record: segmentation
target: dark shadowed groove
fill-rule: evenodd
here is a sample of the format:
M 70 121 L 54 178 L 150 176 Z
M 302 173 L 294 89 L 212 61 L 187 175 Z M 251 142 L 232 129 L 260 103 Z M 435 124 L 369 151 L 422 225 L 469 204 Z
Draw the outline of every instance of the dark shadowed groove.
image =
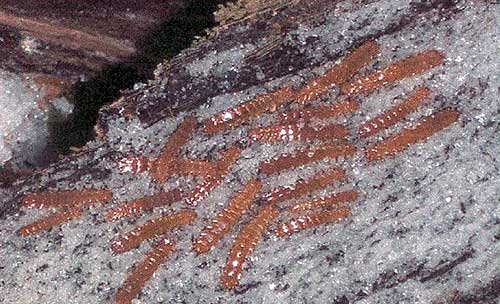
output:
M 99 110 L 105 105 L 119 97 L 122 90 L 129 88 L 135 83 L 147 80 L 153 77 L 152 73 L 157 64 L 166 59 L 172 58 L 184 49 L 188 48 L 196 37 L 203 36 L 206 30 L 216 25 L 213 15 L 219 4 L 227 2 L 227 0 L 195 1 L 193 0 L 184 8 L 161 23 L 135 45 L 138 51 L 136 55 L 123 61 L 104 68 L 100 74 L 87 81 L 77 83 L 72 89 L 70 97 L 75 105 L 74 112 L 68 120 L 53 122 L 50 127 L 51 143 L 60 153 L 68 153 L 70 147 L 79 147 L 95 137 L 93 129 L 96 122 Z

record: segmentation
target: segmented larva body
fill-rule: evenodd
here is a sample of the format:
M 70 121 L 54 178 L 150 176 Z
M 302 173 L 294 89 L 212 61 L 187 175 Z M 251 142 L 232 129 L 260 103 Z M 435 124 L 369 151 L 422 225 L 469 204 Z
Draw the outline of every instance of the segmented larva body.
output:
M 193 245 L 193 250 L 199 254 L 207 252 L 229 232 L 254 201 L 256 195 L 260 190 L 262 186 L 261 182 L 256 180 L 252 180 L 241 190 L 231 200 L 227 207 L 213 219 L 210 222 L 207 226 L 205 226 L 201 232 L 199 237 L 194 240 Z
M 311 210 L 328 207 L 342 203 L 351 202 L 357 200 L 358 196 L 358 192 L 354 190 L 348 190 L 350 191 L 345 191 L 333 194 L 328 196 L 316 198 L 298 203 L 293 205 L 289 207 L 289 212 L 296 213 Z
M 81 216 L 82 212 L 80 208 L 73 207 L 58 211 L 44 218 L 37 220 L 30 224 L 24 226 L 20 228 L 16 233 L 20 236 L 27 236 L 39 233 L 40 232 L 48 230 L 56 226 L 67 222 Z
M 180 150 L 188 141 L 192 136 L 195 131 L 197 123 L 195 117 L 187 117 L 168 138 L 167 142 L 161 152 L 152 165 L 150 165 L 150 170 L 153 180 L 159 182 L 163 182 L 175 172 L 175 164 Z
M 348 99 L 340 102 L 333 105 L 326 105 L 309 107 L 303 108 L 293 111 L 286 112 L 279 114 L 278 118 L 279 122 L 283 124 L 295 122 L 302 120 L 306 121 L 310 120 L 314 118 L 319 119 L 326 119 L 333 118 L 340 115 L 351 113 L 359 109 L 359 102 L 352 99 Z
M 240 156 L 241 152 L 239 148 L 234 147 L 227 150 L 224 154 L 222 160 L 217 162 L 219 165 L 219 170 L 217 170 L 215 174 L 206 176 L 204 181 L 199 184 L 197 184 L 184 200 L 185 203 L 192 206 L 197 206 L 197 204 L 207 197 L 216 187 L 222 183 L 225 177 Z
M 458 120 L 459 114 L 456 110 L 447 108 L 424 118 L 413 128 L 409 129 L 404 129 L 400 132 L 371 146 L 366 150 L 365 154 L 368 161 L 373 161 L 388 156 L 392 156 L 406 149 L 411 145 L 425 140 L 436 133 L 447 127 Z
M 291 235 L 302 231 L 308 229 L 324 224 L 328 223 L 347 217 L 350 213 L 349 208 L 342 207 L 337 209 L 320 211 L 309 215 L 304 215 L 297 218 L 293 218 L 287 221 L 283 222 L 279 224 L 276 230 L 276 234 L 280 237 L 290 236 Z
M 348 134 L 348 130 L 345 126 L 336 124 L 327 125 L 317 129 L 309 126 L 301 126 L 298 124 L 291 124 L 287 125 L 280 125 L 268 127 L 257 128 L 249 130 L 249 136 L 253 141 L 268 142 L 293 141 L 299 141 L 320 140 L 325 141 L 345 138 Z
M 130 304 L 134 298 L 138 295 L 146 283 L 153 275 L 156 271 L 166 260 L 173 250 L 175 245 L 175 240 L 166 238 L 158 242 L 146 256 L 144 260 L 136 264 L 123 284 L 118 290 L 115 299 L 115 304 Z
M 209 134 L 213 134 L 217 132 L 222 131 L 241 124 L 257 117 L 267 112 L 273 112 L 282 104 L 292 99 L 294 91 L 287 87 L 283 87 L 272 92 L 259 95 L 254 99 L 236 106 L 203 121 L 203 125 L 204 131 Z
M 381 71 L 365 76 L 359 78 L 349 83 L 344 84 L 341 90 L 343 94 L 350 94 L 369 93 L 387 84 L 393 83 L 408 77 L 423 73 L 443 63 L 444 55 L 435 50 L 430 50 L 414 55 L 410 56 L 402 60 L 387 67 Z
M 194 175 L 203 177 L 208 176 L 215 175 L 217 171 L 217 162 L 210 161 L 185 159 L 181 159 L 177 161 L 175 166 L 177 174 L 182 175 Z
M 47 192 L 31 193 L 24 196 L 21 203 L 22 207 L 33 208 L 57 208 L 83 206 L 91 205 L 100 202 L 108 202 L 112 200 L 112 191 L 108 189 L 84 189 L 82 190 L 74 190 L 51 192 Z
M 312 146 L 298 150 L 289 154 L 282 154 L 281 156 L 262 162 L 259 167 L 260 173 L 270 175 L 278 173 L 282 171 L 297 167 L 327 158 L 334 159 L 341 157 L 352 156 L 356 152 L 356 148 L 354 146 L 347 144 L 340 144 L 336 145 L 332 145 Z
M 125 217 L 143 213 L 144 211 L 152 209 L 156 207 L 164 206 L 175 202 L 181 200 L 181 190 L 175 189 L 170 191 L 162 192 L 149 196 L 143 197 L 139 199 L 133 200 L 110 210 L 107 212 L 106 217 L 107 220 L 113 222 Z
M 346 82 L 362 68 L 368 64 L 379 54 L 380 47 L 375 41 L 369 41 L 362 45 L 344 58 L 339 65 L 334 67 L 325 74 L 316 78 L 311 81 L 302 89 L 296 94 L 296 101 L 300 103 L 307 103 L 317 98 L 325 93 L 334 86 L 338 86 Z
M 279 213 L 273 206 L 269 205 L 263 207 L 255 217 L 242 227 L 235 239 L 230 251 L 221 276 L 221 285 L 226 289 L 232 289 L 238 285 L 242 272 L 246 265 L 246 259 L 250 256 L 258 242 L 263 236 L 271 222 L 276 218 Z
M 264 196 L 268 204 L 272 204 L 274 205 L 291 199 L 298 198 L 302 196 L 312 192 L 323 188 L 334 182 L 345 178 L 345 171 L 341 169 L 336 168 L 324 173 L 320 174 L 304 181 L 300 181 L 296 183 L 290 187 L 282 187 L 274 190 Z
M 216 170 L 214 162 L 199 160 L 173 158 L 168 165 L 164 164 L 167 171 L 163 173 L 164 177 L 175 174 L 182 175 L 197 175 L 202 176 L 214 174 Z M 124 157 L 117 162 L 118 168 L 121 173 L 130 173 L 137 174 L 151 170 L 157 163 L 146 157 L 133 156 L 131 157 Z
M 112 251 L 116 254 L 122 253 L 139 246 L 144 241 L 165 233 L 173 229 L 192 223 L 197 217 L 196 213 L 190 210 L 186 210 L 170 215 L 163 216 L 159 218 L 153 219 L 148 221 L 144 224 L 133 229 L 112 243 Z
M 359 133 L 360 137 L 364 138 L 369 137 L 396 124 L 406 117 L 409 114 L 415 111 L 418 107 L 428 97 L 429 93 L 429 88 L 421 87 L 416 89 L 411 95 L 400 103 L 392 107 L 383 113 L 368 121 L 362 124 L 359 129 Z
M 150 171 L 152 166 L 154 162 L 148 158 L 143 156 L 128 156 L 124 157 L 117 161 L 117 165 L 118 169 L 121 173 L 127 173 L 138 174 L 143 172 Z

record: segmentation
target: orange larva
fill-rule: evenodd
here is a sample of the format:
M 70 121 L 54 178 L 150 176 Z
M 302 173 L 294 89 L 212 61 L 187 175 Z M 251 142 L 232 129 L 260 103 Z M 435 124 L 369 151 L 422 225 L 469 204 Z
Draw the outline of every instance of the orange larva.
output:
M 237 286 L 246 263 L 246 259 L 250 256 L 258 242 L 263 236 L 269 225 L 276 217 L 280 213 L 271 205 L 267 205 L 260 209 L 257 215 L 242 227 L 235 239 L 230 251 L 221 276 L 221 284 L 226 289 L 231 289 Z
M 163 216 L 159 218 L 153 219 L 148 221 L 144 224 L 133 229 L 112 243 L 112 250 L 115 254 L 119 254 L 137 247 L 144 241 L 165 233 L 173 229 L 192 223 L 197 217 L 196 213 L 190 210 L 186 210 L 170 215 Z
M 74 190 L 51 192 L 43 192 L 27 194 L 23 198 L 21 203 L 22 207 L 33 208 L 57 208 L 81 206 L 86 206 L 101 202 L 108 202 L 112 200 L 112 191 L 108 189 L 84 189 L 82 190 Z
M 20 236 L 27 236 L 35 234 L 44 231 L 48 230 L 53 227 L 64 223 L 74 219 L 80 217 L 82 212 L 80 208 L 72 207 L 58 211 L 46 217 L 24 226 L 20 228 L 16 233 Z
M 400 103 L 392 107 L 383 113 L 368 121 L 362 124 L 359 129 L 359 133 L 360 137 L 364 138 L 369 137 L 381 131 L 386 129 L 402 120 L 409 114 L 415 111 L 422 102 L 428 97 L 429 93 L 429 89 L 424 87 L 416 89 L 411 95 Z
M 194 240 L 193 245 L 193 250 L 199 254 L 207 252 L 231 230 L 244 213 L 251 205 L 262 186 L 261 182 L 256 180 L 252 180 L 241 190 L 233 197 L 227 207 L 213 219 L 210 222 L 201 232 L 199 237 Z
M 187 117 L 168 138 L 167 142 L 159 155 L 150 166 L 150 170 L 153 180 L 159 182 L 163 182 L 170 176 L 175 173 L 175 161 L 176 161 L 180 150 L 189 140 L 195 131 L 197 123 L 195 117 Z
M 282 104 L 290 100 L 293 95 L 293 91 L 287 87 L 283 87 L 272 92 L 259 95 L 254 99 L 241 104 L 233 108 L 231 108 L 208 119 L 204 120 L 203 125 L 204 131 L 209 134 L 213 134 L 217 132 L 222 131 L 241 124 L 257 117 L 267 112 L 273 112 Z
M 206 176 L 215 175 L 217 170 L 218 170 L 217 165 L 218 163 L 213 161 L 199 160 L 184 159 L 180 159 L 176 162 L 175 166 L 177 174 L 182 175 L 194 175 L 203 177 Z
M 268 142 L 293 141 L 300 141 L 321 140 L 323 141 L 340 139 L 344 138 L 349 134 L 347 129 L 345 126 L 336 124 L 328 125 L 319 128 L 315 128 L 308 126 L 302 126 L 299 124 L 291 124 L 287 125 L 281 125 L 251 129 L 248 134 L 253 141 Z
M 115 304 L 129 304 L 139 293 L 147 282 L 154 274 L 161 264 L 163 264 L 173 250 L 175 245 L 175 240 L 166 238 L 159 241 L 146 256 L 144 260 L 136 264 L 123 284 L 118 290 L 115 299 Z
M 444 55 L 436 50 L 430 50 L 418 54 L 412 55 L 396 63 L 390 65 L 381 71 L 369 75 L 363 76 L 349 83 L 344 84 L 341 89 L 342 93 L 349 95 L 351 94 L 368 93 L 373 91 L 385 85 L 393 83 L 408 77 L 423 73 L 443 63 Z
M 351 113 L 359 109 L 359 102 L 352 99 L 348 99 L 332 105 L 324 105 L 307 107 L 303 108 L 293 111 L 285 112 L 278 115 L 278 119 L 281 124 L 296 122 L 300 120 L 308 121 L 314 118 L 319 119 L 328 119 L 333 118 L 340 115 Z
M 197 184 L 184 200 L 185 203 L 192 206 L 195 206 L 209 195 L 213 190 L 216 187 L 222 183 L 226 175 L 232 167 L 236 162 L 240 155 L 241 151 L 239 148 L 234 147 L 227 150 L 223 155 L 222 160 L 218 161 L 219 169 L 212 175 L 205 176 L 204 181 L 199 184 Z
M 425 140 L 436 133 L 447 127 L 458 120 L 459 114 L 456 110 L 447 108 L 424 118 L 413 128 L 409 129 L 403 129 L 402 131 L 371 146 L 366 150 L 365 154 L 368 161 L 373 161 L 388 156 L 392 156 L 414 144 Z
M 175 189 L 170 191 L 162 192 L 149 196 L 143 197 L 139 199 L 133 200 L 110 210 L 106 213 L 106 219 L 109 221 L 116 221 L 124 217 L 143 213 L 145 210 L 149 210 L 158 207 L 167 205 L 180 200 L 181 198 L 181 190 Z
M 325 93 L 334 86 L 338 86 L 346 82 L 362 68 L 372 61 L 379 53 L 380 47 L 375 41 L 368 41 L 355 50 L 344 58 L 339 65 L 334 67 L 329 71 L 327 73 L 312 80 L 302 89 L 297 94 L 296 101 L 300 103 L 307 103 L 317 98 Z
M 334 182 L 345 178 L 345 171 L 341 169 L 335 168 L 327 172 L 318 175 L 308 179 L 304 181 L 300 181 L 296 183 L 290 187 L 282 187 L 274 190 L 264 196 L 265 199 L 268 204 L 277 204 L 283 202 L 287 200 L 298 198 L 311 192 L 319 190 L 325 187 Z
M 301 202 L 300 202 L 289 207 L 289 211 L 295 213 L 327 207 L 338 204 L 343 203 L 351 202 L 357 200 L 358 196 L 358 192 L 354 190 L 349 190 L 341 192 L 332 194 L 328 196 L 324 196 Z
M 332 145 L 312 146 L 298 150 L 289 154 L 284 154 L 267 161 L 261 162 L 259 169 L 262 174 L 270 175 L 278 173 L 285 170 L 297 167 L 323 159 L 327 158 L 336 159 L 340 157 L 351 156 L 356 152 L 356 148 L 354 146 L 347 144 L 339 144 L 337 145 Z
M 280 223 L 277 228 L 276 233 L 279 237 L 283 237 L 292 235 L 292 234 L 300 232 L 306 229 L 308 229 L 347 217 L 350 213 L 349 208 L 343 207 L 338 209 L 326 210 L 321 211 L 308 215 L 304 215 L 297 218 L 293 218 L 287 221 Z

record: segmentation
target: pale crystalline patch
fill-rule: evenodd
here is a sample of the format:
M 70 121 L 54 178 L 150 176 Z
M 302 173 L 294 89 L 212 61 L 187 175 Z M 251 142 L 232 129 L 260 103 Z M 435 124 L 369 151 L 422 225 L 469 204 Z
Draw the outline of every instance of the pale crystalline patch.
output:
M 37 103 L 42 97 L 43 92 L 37 92 L 32 89 L 27 81 L 15 75 L 0 69 L 0 104 L 1 108 L 0 115 L 0 166 L 7 161 L 14 157 L 18 163 L 26 162 L 32 165 L 42 164 L 49 134 L 47 122 L 49 116 L 47 110 L 41 109 Z M 59 98 L 54 104 L 54 110 L 60 112 L 71 112 L 73 107 L 68 107 L 67 101 Z

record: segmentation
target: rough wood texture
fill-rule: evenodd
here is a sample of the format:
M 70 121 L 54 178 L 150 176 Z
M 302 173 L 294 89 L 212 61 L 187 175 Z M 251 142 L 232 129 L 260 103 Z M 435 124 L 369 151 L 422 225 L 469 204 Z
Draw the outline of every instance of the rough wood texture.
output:
M 444 54 L 443 64 L 423 74 L 380 88 L 372 95 L 359 94 L 360 109 L 345 121 L 348 129 L 356 131 L 361 123 L 390 107 L 388 101 L 421 85 L 429 87 L 434 97 L 404 121 L 410 126 L 424 116 L 447 107 L 454 107 L 461 113 L 458 122 L 427 140 L 391 157 L 368 163 L 359 153 L 348 164 L 347 190 L 354 186 L 359 193 L 358 201 L 352 204 L 352 215 L 338 224 L 309 230 L 280 241 L 264 237 L 252 254 L 252 268 L 245 272 L 234 292 L 222 292 L 217 279 L 228 251 L 227 243 L 200 257 L 189 253 L 194 227 L 187 228 L 177 234 L 180 251 L 152 278 L 136 301 L 140 303 L 184 300 L 194 303 L 282 302 L 291 303 L 497 303 L 500 299 L 500 267 L 498 262 L 499 222 L 498 218 L 500 134 L 498 94 L 500 87 L 498 51 L 500 10 L 497 4 L 484 1 L 317 1 L 298 1 L 253 15 L 213 31 L 213 35 L 158 68 L 154 79 L 124 93 L 120 99 L 100 112 L 97 129 L 100 136 L 81 151 L 0 190 L 0 269 L 4 282 L 0 302 L 64 303 L 64 295 L 74 289 L 75 302 L 108 303 L 125 278 L 118 279 L 116 273 L 124 274 L 141 257 L 130 254 L 126 260 L 116 260 L 110 254 L 108 241 L 130 227 L 123 220 L 118 227 L 105 222 L 97 211 L 78 220 L 78 225 L 65 225 L 41 236 L 21 239 L 15 235 L 16 229 L 36 218 L 38 214 L 19 212 L 20 197 L 25 193 L 72 189 L 112 187 L 123 202 L 157 192 L 163 185 L 154 184 L 144 175 L 123 175 L 113 169 L 113 164 L 127 153 L 158 155 L 165 142 L 165 138 L 186 115 L 199 115 L 198 122 L 261 93 L 290 84 L 296 89 L 329 70 L 336 61 L 366 41 L 375 40 L 381 45 L 381 56 L 360 73 L 369 75 L 411 55 L 436 49 Z M 196 211 L 201 219 L 215 214 L 221 202 L 218 198 L 229 194 L 252 175 L 251 168 L 240 164 L 255 157 L 254 167 L 270 152 L 260 146 L 253 146 L 234 135 L 247 130 L 236 129 L 228 136 L 208 137 L 199 130 L 188 144 L 183 157 L 209 159 L 217 152 L 236 144 L 242 151 L 242 158 L 228 175 L 225 188 L 217 188 Z M 301 177 L 301 171 L 264 182 L 263 191 L 273 190 L 278 182 L 285 184 Z M 166 186 L 195 184 L 199 181 L 179 179 Z M 360 151 L 376 142 L 356 139 Z M 338 92 L 330 91 L 325 99 L 333 105 Z M 391 134 L 399 132 L 406 125 L 396 125 Z
M 146 7 L 139 1 L 67 1 L 63 0 L 45 1 L 27 1 L 7 0 L 2 2 L 0 13 L 0 36 L 4 42 L 0 51 L 0 67 L 18 73 L 37 73 L 63 76 L 76 79 L 82 75 L 91 76 L 107 65 L 121 61 L 128 60 L 136 56 L 141 43 L 147 33 L 153 29 L 181 7 L 183 1 L 149 1 Z

